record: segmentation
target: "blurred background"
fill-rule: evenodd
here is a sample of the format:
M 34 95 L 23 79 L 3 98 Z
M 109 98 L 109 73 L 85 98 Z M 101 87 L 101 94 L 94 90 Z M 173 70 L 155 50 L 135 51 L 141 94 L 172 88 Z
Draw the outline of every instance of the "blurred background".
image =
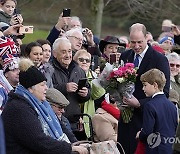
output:
M 161 24 L 164 19 L 171 19 L 174 24 L 180 25 L 180 0 L 18 0 L 17 8 L 21 9 L 21 13 L 24 19 L 24 25 L 34 25 L 34 34 L 27 34 L 25 38 L 23 39 L 23 43 L 28 43 L 35 40 L 39 38 L 45 39 L 51 29 L 56 23 L 60 14 L 64 8 L 71 8 L 71 16 L 78 16 L 82 21 L 83 27 L 87 27 L 93 31 L 93 33 L 103 39 L 107 35 L 116 35 L 114 36 L 128 35 L 128 30 L 131 25 L 136 22 L 143 23 L 156 39 L 161 32 Z

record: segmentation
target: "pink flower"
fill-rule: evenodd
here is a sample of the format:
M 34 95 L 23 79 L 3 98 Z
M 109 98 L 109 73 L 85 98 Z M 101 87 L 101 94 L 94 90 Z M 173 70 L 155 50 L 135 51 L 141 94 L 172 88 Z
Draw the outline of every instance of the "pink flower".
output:
M 135 67 L 134 69 L 134 64 L 132 63 L 126 63 L 125 66 L 122 66 L 117 69 L 115 69 L 112 71 L 107 79 L 108 80 L 119 78 L 123 78 L 125 83 L 127 81 L 135 82 L 136 76 L 137 76 L 136 71 Z
M 134 68 L 134 64 L 132 63 L 127 63 L 126 62 L 125 67 L 131 68 Z
M 115 71 L 112 71 L 107 79 L 108 80 L 115 77 L 116 76 L 114 72 Z

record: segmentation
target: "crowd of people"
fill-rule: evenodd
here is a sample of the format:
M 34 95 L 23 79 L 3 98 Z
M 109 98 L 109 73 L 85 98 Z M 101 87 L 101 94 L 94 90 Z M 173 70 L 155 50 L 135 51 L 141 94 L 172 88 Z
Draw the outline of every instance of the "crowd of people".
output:
M 81 140 L 93 140 L 93 142 L 100 142 L 112 140 L 121 144 L 126 154 L 139 154 L 143 153 L 152 154 L 176 154 L 180 153 L 180 143 L 165 142 L 167 138 L 180 138 L 179 114 L 180 110 L 180 55 L 178 45 L 180 45 L 180 28 L 174 24 L 168 19 L 163 21 L 162 26 L 162 32 L 156 41 L 150 32 L 146 29 L 145 25 L 138 23 L 133 24 L 129 30 L 129 36 L 111 36 L 107 36 L 103 39 L 96 37 L 89 28 L 84 28 L 79 17 L 75 16 L 71 17 L 64 17 L 62 12 L 57 22 L 51 29 L 47 38 L 35 40 L 27 44 L 23 44 L 23 38 L 27 36 L 19 32 L 18 29 L 23 26 L 23 16 L 15 11 L 17 4 L 17 0 L 0 0 L 0 64 L 1 68 L 0 73 L 0 154 L 16 154 L 33 153 L 54 154 L 58 153 L 69 154 L 73 153 L 88 154 L 88 149 L 82 145 L 76 146 L 72 144 Z M 117 100 L 100 85 L 93 81 L 98 78 L 107 63 L 118 65 L 123 61 L 125 63 L 134 63 L 137 69 L 137 73 L 135 85 L 135 90 L 131 98 L 123 97 L 123 103 L 129 107 L 133 108 L 132 119 L 127 123 L 123 121 L 122 117 L 124 113 L 117 105 Z M 148 141 L 148 136 L 154 133 L 161 138 L 161 143 L 157 146 L 152 148 Z

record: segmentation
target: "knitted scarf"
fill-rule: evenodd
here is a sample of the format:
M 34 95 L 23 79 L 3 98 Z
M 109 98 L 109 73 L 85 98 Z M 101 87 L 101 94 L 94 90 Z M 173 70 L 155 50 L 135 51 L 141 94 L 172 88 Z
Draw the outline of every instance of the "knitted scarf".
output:
M 18 85 L 15 91 L 15 93 L 16 93 L 26 98 L 29 102 L 34 108 L 38 115 L 38 119 L 40 120 L 43 130 L 46 135 L 50 136 L 55 139 L 65 141 L 69 143 L 71 143 L 70 142 L 67 136 L 63 133 L 62 129 L 58 120 L 49 103 L 46 101 L 41 102 L 32 94 L 25 88 L 21 85 Z

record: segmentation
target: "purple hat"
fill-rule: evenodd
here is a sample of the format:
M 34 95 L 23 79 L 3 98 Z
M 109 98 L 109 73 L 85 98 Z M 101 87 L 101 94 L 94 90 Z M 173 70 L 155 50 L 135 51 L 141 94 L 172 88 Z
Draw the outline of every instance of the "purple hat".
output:
M 104 40 L 101 40 L 99 44 L 99 48 L 102 53 L 104 52 L 104 49 L 107 44 L 117 44 L 121 46 L 124 46 L 126 49 L 126 43 L 125 42 L 121 42 L 117 37 L 111 36 L 106 36 Z

